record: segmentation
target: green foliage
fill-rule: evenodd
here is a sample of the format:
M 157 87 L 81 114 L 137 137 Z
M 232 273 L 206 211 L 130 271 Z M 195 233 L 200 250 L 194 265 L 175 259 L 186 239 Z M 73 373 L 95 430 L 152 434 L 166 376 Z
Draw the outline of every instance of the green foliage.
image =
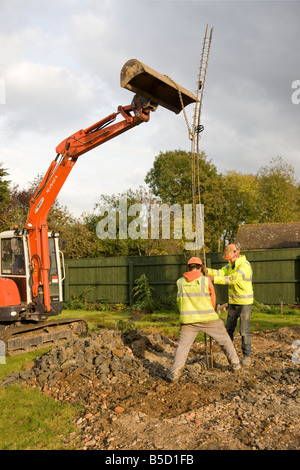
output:
M 191 165 L 191 154 L 181 150 L 177 150 L 173 151 L 161 152 L 155 159 L 152 169 L 148 172 L 145 178 L 145 182 L 149 185 L 154 195 L 160 198 L 164 202 L 168 204 L 181 203 L 190 203 L 192 198 L 191 183 L 192 168 Z
M 299 201 L 299 184 L 297 185 L 294 168 L 283 161 L 283 157 L 279 157 L 272 159 L 269 166 L 261 167 L 258 173 L 259 188 L 258 189 L 258 195 L 261 202 L 261 209 L 259 218 L 259 222 L 288 222 L 300 220 Z
M 143 272 L 138 279 L 136 279 L 134 283 L 135 285 L 132 290 L 134 298 L 136 298 L 137 301 L 134 306 L 134 309 L 139 310 L 153 311 L 155 303 L 153 297 L 153 293 L 154 289 L 149 283 L 147 276 Z
M 192 160 L 190 152 L 179 150 L 161 152 L 155 159 L 152 167 L 145 176 L 145 181 L 151 190 L 140 187 L 136 190 L 129 189 L 121 193 L 108 196 L 101 194 L 91 213 L 83 214 L 79 219 L 72 216 L 67 207 L 63 206 L 56 200 L 48 215 L 48 225 L 50 230 L 60 231 L 61 237 L 67 241 L 64 251 L 65 258 L 93 258 L 97 257 L 176 254 L 184 254 L 184 226 L 182 240 L 175 239 L 172 235 L 172 216 L 170 220 L 171 229 L 170 238 L 162 238 L 160 233 L 159 239 L 152 239 L 150 211 L 153 204 L 168 205 L 178 204 L 182 207 L 193 202 L 192 189 Z M 202 151 L 196 166 L 199 170 L 199 177 L 201 200 L 195 201 L 204 204 L 205 228 L 205 246 L 207 251 L 222 251 L 225 243 L 234 240 L 239 225 L 256 223 L 295 222 L 300 220 L 300 185 L 295 176 L 295 169 L 279 156 L 271 160 L 268 165 L 263 166 L 254 174 L 245 174 L 235 171 L 229 171 L 219 174 L 215 166 Z M 27 218 L 30 200 L 33 196 L 43 176 L 38 174 L 25 189 L 11 183 L 6 178 L 9 174 L 0 164 L 0 231 L 11 229 L 16 224 L 23 227 Z M 97 224 L 104 220 L 103 207 L 116 217 L 116 238 L 98 239 L 96 232 Z M 127 198 L 127 230 L 136 223 L 136 237 L 119 238 L 120 231 L 119 206 L 121 198 Z M 143 213 L 129 214 L 128 209 L 136 204 L 143 204 Z
M 266 222 L 291 222 L 300 220 L 300 187 L 294 175 L 294 168 L 283 161 L 282 157 L 273 158 L 268 166 L 263 167 L 255 174 L 244 174 L 234 171 L 229 171 L 219 175 L 215 166 L 207 158 L 203 151 L 199 159 L 199 177 L 201 192 L 201 201 L 204 205 L 205 219 L 205 246 L 212 251 L 221 251 L 225 242 L 233 241 L 237 232 L 239 225 Z M 149 185 L 155 195 L 168 204 L 179 203 L 179 204 L 192 203 L 191 171 L 191 153 L 178 150 L 159 154 L 156 158 L 152 168 L 147 174 L 145 180 Z
M 172 311 L 178 313 L 179 313 L 176 296 L 174 295 L 168 294 L 159 296 L 156 300 L 156 310 L 161 310 Z
M 162 152 L 156 157 L 152 168 L 147 174 L 145 180 L 155 195 L 160 198 L 162 202 L 171 205 L 176 203 L 181 205 L 193 203 L 192 184 L 192 158 L 191 153 L 180 150 Z M 199 161 L 198 161 L 201 198 L 200 203 L 204 204 L 205 218 L 205 244 L 212 250 L 217 248 L 218 241 L 224 229 L 223 224 L 224 220 L 223 215 L 224 199 L 222 194 L 221 177 L 218 173 L 216 167 L 208 159 L 203 151 L 199 156 Z M 198 196 L 196 202 L 199 203 Z
M 280 305 L 271 305 L 260 303 L 254 300 L 252 311 L 255 312 L 267 314 L 281 314 L 282 310 Z M 283 307 L 283 311 L 284 315 L 296 315 L 297 313 L 297 309 L 293 308 L 294 307 L 288 305 L 284 305 Z
M 104 297 L 95 301 L 89 301 L 89 295 L 92 289 L 85 289 L 83 292 L 77 295 L 72 295 L 70 300 L 63 303 L 64 308 L 71 310 L 102 311 L 107 309 L 108 300 Z
M 3 169 L 1 163 L 0 166 L 0 231 L 8 229 L 7 228 L 7 206 L 10 199 L 9 182 L 8 180 L 4 179 L 8 174 L 5 169 Z
M 3 201 L 7 201 L 9 198 L 9 181 L 4 179 L 8 174 L 6 170 L 2 168 L 2 164 L 0 164 L 0 205 Z
M 136 294 L 136 301 L 133 307 L 135 311 L 159 310 L 172 311 L 178 313 L 178 309 L 176 299 L 173 295 L 162 295 L 156 298 L 153 297 L 154 289 L 149 284 L 147 278 L 140 280 L 139 284 L 134 287 Z M 108 298 L 103 297 L 92 302 L 89 298 L 89 294 L 93 291 L 91 289 L 87 289 L 81 293 L 76 295 L 72 295 L 70 300 L 63 303 L 63 308 L 72 311 L 86 311 L 90 312 L 97 311 L 103 312 L 114 311 L 120 312 L 124 311 L 128 312 L 130 308 L 122 302 L 114 303 L 110 303 Z
M 116 324 L 117 329 L 121 330 L 123 334 L 124 333 L 128 333 L 132 331 L 136 331 L 136 328 L 133 322 L 131 321 L 120 319 Z
M 257 312 L 269 314 L 278 313 L 278 309 L 280 309 L 280 307 L 276 306 L 267 305 L 254 301 L 252 308 L 252 312 Z
M 135 256 L 159 254 L 171 254 L 182 253 L 182 247 L 181 240 L 167 239 L 152 239 L 151 234 L 151 206 L 160 202 L 153 194 L 141 186 L 136 191 L 130 189 L 124 192 L 109 196 L 105 195 L 101 195 L 92 213 L 85 215 L 84 219 L 87 227 L 92 233 L 96 233 L 97 223 L 101 228 L 102 239 L 98 241 L 98 256 Z M 126 221 L 124 223 L 124 213 L 126 217 Z
M 233 241 L 237 232 L 238 228 L 240 224 L 249 224 L 257 222 L 260 210 L 260 199 L 258 196 L 258 181 L 257 177 L 251 174 L 244 174 L 234 171 L 224 173 L 222 181 L 222 192 L 224 199 L 224 212 L 222 218 L 223 228 L 224 232 L 223 239 Z

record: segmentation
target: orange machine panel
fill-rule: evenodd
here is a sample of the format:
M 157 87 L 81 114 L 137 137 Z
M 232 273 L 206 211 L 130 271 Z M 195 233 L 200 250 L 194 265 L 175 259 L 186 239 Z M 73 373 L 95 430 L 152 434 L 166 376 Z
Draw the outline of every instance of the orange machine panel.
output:
M 20 296 L 18 288 L 16 284 L 13 280 L 6 278 L 0 278 L 0 306 L 8 306 L 19 305 L 21 302 Z

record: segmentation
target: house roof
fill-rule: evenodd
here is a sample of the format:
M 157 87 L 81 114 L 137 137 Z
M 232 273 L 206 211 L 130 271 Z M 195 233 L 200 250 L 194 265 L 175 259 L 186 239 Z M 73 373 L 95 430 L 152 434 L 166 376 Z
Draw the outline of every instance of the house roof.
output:
M 236 237 L 235 242 L 240 244 L 242 249 L 268 249 L 277 248 L 300 247 L 300 222 L 291 222 L 289 223 L 272 223 L 250 224 L 240 225 Z

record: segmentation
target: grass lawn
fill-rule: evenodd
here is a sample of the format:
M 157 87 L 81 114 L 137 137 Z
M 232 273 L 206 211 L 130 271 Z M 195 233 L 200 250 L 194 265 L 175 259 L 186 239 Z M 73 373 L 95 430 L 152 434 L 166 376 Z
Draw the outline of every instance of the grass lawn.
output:
M 65 449 L 64 437 L 75 430 L 72 421 L 77 414 L 79 410 L 66 403 L 56 402 L 33 388 L 12 386 L 0 388 L 0 450 L 42 450 Z M 60 317 L 83 317 L 88 323 L 90 331 L 97 331 L 104 327 L 114 328 L 119 325 L 125 328 L 138 328 L 141 332 L 150 333 L 159 332 L 164 335 L 177 339 L 179 329 L 179 320 L 177 312 L 165 311 L 155 312 L 151 314 L 143 315 L 134 314 L 128 309 L 124 308 L 119 311 L 107 310 L 98 311 L 64 310 Z M 256 305 L 253 309 L 250 327 L 251 331 L 273 330 L 285 327 L 300 326 L 300 310 L 285 307 L 282 315 L 279 307 L 269 307 Z M 48 350 L 44 350 L 8 357 L 5 364 L 0 364 L 0 382 L 13 371 L 20 370 L 38 356 Z M 226 322 L 226 312 L 221 312 L 221 319 Z M 199 334 L 197 340 L 203 340 L 203 336 Z
M 114 328 L 119 325 L 125 327 L 137 328 L 139 331 L 147 333 L 154 333 L 158 332 L 166 336 L 177 338 L 179 330 L 179 316 L 176 312 L 165 310 L 157 311 L 150 314 L 133 315 L 130 310 L 125 308 L 120 311 L 104 310 L 100 312 L 94 311 L 84 311 L 80 310 L 74 311 L 68 310 L 64 310 L 60 317 L 82 317 L 87 321 L 90 331 L 98 330 L 104 327 Z M 250 322 L 250 331 L 276 330 L 285 326 L 300 326 L 300 309 L 295 309 L 285 306 L 282 314 L 279 306 L 263 306 L 259 304 L 253 307 Z M 222 311 L 220 317 L 226 324 L 227 311 Z M 199 334 L 197 340 L 203 340 L 203 335 Z
M 43 394 L 39 390 L 27 387 L 10 386 L 10 387 L 0 389 L 0 450 L 63 450 L 65 447 L 64 442 L 64 438 L 72 432 L 77 432 L 72 422 L 77 410 L 67 404 L 61 402 L 57 402 Z

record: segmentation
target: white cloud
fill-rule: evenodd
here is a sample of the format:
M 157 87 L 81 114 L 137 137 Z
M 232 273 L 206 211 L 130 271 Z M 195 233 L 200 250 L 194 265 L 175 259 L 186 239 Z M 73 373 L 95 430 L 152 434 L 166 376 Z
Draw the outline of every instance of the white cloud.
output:
M 75 74 L 68 69 L 45 64 L 23 61 L 12 65 L 6 69 L 4 77 L 6 85 L 6 105 L 5 112 L 7 112 L 8 124 L 15 131 L 19 129 L 32 129 L 54 132 L 66 122 L 68 127 L 74 122 L 78 121 L 78 115 L 88 116 L 96 101 L 97 93 L 101 84 L 93 82 L 90 78 L 84 75 Z M 105 91 L 102 89 L 102 96 L 105 97 Z
M 300 2 L 216 2 L 173 0 L 165 1 L 103 0 L 67 0 L 38 2 L 30 0 L 3 0 L 1 4 L 0 63 L 0 80 L 5 82 L 6 104 L 0 104 L 0 161 L 9 171 L 11 180 L 21 185 L 33 180 L 37 173 L 45 172 L 55 154 L 55 147 L 69 135 L 98 121 L 116 110 L 117 106 L 130 104 L 133 94 L 120 88 L 119 76 L 122 65 L 129 59 L 135 57 L 161 73 L 165 73 L 192 92 L 196 89 L 204 32 L 207 24 L 214 29 L 203 103 L 201 146 L 220 172 L 235 169 L 247 172 L 255 172 L 279 154 L 300 173 L 299 105 L 292 105 L 291 98 L 293 81 L 300 78 L 297 58 L 300 50 L 300 36 L 298 30 Z M 175 149 L 191 150 L 183 114 L 175 115 L 162 108 L 151 114 L 150 121 L 80 157 L 59 196 L 59 200 L 78 216 L 84 210 L 92 209 L 99 195 L 116 193 L 141 184 L 159 152 Z M 193 116 L 193 105 L 186 108 L 190 124 Z

